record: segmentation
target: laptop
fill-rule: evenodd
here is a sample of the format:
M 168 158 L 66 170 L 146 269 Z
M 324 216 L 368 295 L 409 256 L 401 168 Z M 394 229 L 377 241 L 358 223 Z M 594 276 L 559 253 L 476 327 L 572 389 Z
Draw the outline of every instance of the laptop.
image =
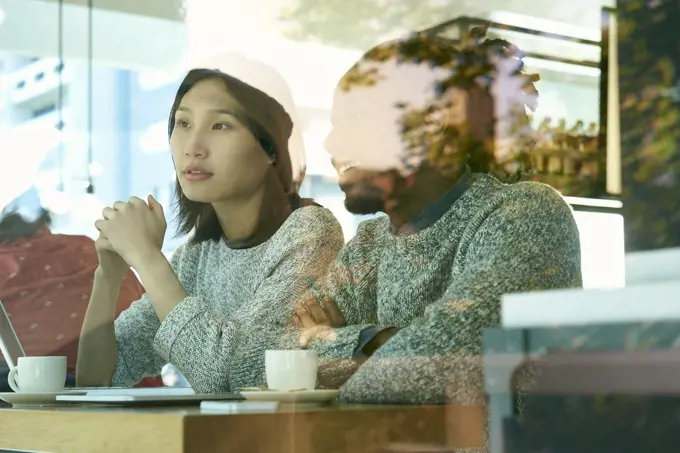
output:
M 58 396 L 56 400 L 67 402 L 123 405 L 146 404 L 197 404 L 205 400 L 240 400 L 244 398 L 238 393 L 210 394 L 198 394 L 190 387 L 125 388 L 119 387 L 76 387 L 64 389 L 64 395 Z M 19 358 L 26 355 L 9 317 L 9 316 L 0 300 L 0 351 L 9 369 L 17 365 Z M 87 392 L 84 396 L 81 392 Z
M 8 369 L 10 369 L 18 365 L 18 358 L 26 355 L 11 323 L 9 316 L 4 308 L 1 300 L 0 303 L 0 351 Z

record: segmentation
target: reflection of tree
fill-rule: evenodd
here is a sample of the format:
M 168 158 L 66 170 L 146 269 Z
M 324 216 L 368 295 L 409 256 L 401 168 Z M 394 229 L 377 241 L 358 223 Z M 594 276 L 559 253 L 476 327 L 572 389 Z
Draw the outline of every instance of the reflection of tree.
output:
M 282 11 L 282 18 L 289 23 L 288 36 L 294 39 L 309 41 L 317 41 L 336 46 L 366 49 L 389 36 L 427 27 L 441 28 L 439 33 L 452 36 L 471 25 L 479 24 L 480 20 L 463 17 L 480 10 L 480 4 L 469 1 L 419 2 L 412 0 L 398 0 L 387 2 L 372 0 L 361 0 L 355 9 L 351 3 L 342 3 L 338 1 L 310 0 L 296 0 L 295 6 Z M 531 179 L 548 183 L 567 195 L 587 197 L 598 197 L 603 195 L 606 187 L 605 153 L 596 143 L 594 147 L 568 147 L 551 143 L 547 146 L 548 139 L 534 134 L 536 140 L 530 140 L 534 151 L 532 162 L 539 171 L 531 175 Z M 530 10 L 533 6 L 528 0 L 517 0 L 512 3 L 517 8 Z M 572 129 L 562 131 L 574 138 L 585 138 L 585 131 L 577 131 Z M 540 160 L 560 163 L 556 165 L 550 165 L 551 170 L 542 169 L 536 163 Z M 527 133 L 517 137 L 517 145 L 527 141 Z M 564 8 L 566 13 L 574 13 L 573 7 L 556 5 L 557 9 Z M 536 141 L 543 142 L 533 148 Z M 498 24 L 493 27 L 506 28 Z M 444 146 L 443 139 L 438 145 Z
M 619 12 L 619 36 L 621 61 L 620 74 L 621 99 L 622 163 L 627 246 L 629 250 L 640 250 L 680 246 L 680 107 L 676 96 L 671 92 L 680 77 L 680 51 L 675 40 L 671 39 L 680 20 L 677 3 L 672 1 L 660 2 L 655 10 L 646 7 L 643 1 L 622 2 Z
M 448 39 L 431 35 L 426 31 L 412 34 L 408 38 L 392 41 L 375 47 L 366 53 L 360 62 L 348 71 L 339 84 L 339 89 L 346 91 L 359 87 L 369 87 L 381 83 L 381 64 L 387 62 L 425 64 L 444 75 L 436 81 L 431 97 L 423 108 L 397 101 L 395 107 L 401 110 L 402 141 L 407 147 L 402 161 L 407 170 L 417 167 L 425 156 L 430 164 L 444 170 L 456 170 L 466 163 L 476 171 L 492 172 L 504 178 L 525 171 L 529 166 L 529 153 L 533 139 L 524 106 L 535 107 L 537 92 L 533 84 L 539 77 L 523 74 L 522 52 L 509 43 L 500 39 L 485 40 L 486 27 L 473 28 L 458 46 Z M 462 124 L 451 124 L 447 119 L 455 102 L 464 102 L 455 92 L 465 92 L 467 96 L 467 120 Z M 500 110 L 505 130 L 503 136 L 513 137 L 509 147 L 503 147 L 495 138 L 495 129 L 501 124 L 494 120 Z
M 292 25 L 287 34 L 290 38 L 304 40 L 320 40 L 324 43 L 341 47 L 349 47 L 366 49 L 385 39 L 385 36 L 398 31 L 421 29 L 433 23 L 442 22 L 451 17 L 451 5 L 435 5 L 417 0 L 379 1 L 360 0 L 297 0 L 296 5 L 282 10 L 281 18 Z
M 628 251 L 680 246 L 680 108 L 676 92 L 680 70 L 680 49 L 677 44 L 675 28 L 680 24 L 680 12 L 675 1 L 649 2 L 638 0 L 618 2 L 619 36 L 623 193 Z M 680 410 L 680 402 L 675 394 L 656 394 L 651 390 L 646 393 L 631 394 L 603 393 L 596 395 L 545 396 L 526 398 L 523 412 L 524 420 L 514 425 L 515 441 L 506 451 L 653 452 L 675 451 L 674 442 L 677 437 L 677 416 Z M 574 335 L 573 347 L 546 345 L 548 350 L 649 352 L 667 350 L 670 357 L 675 355 L 678 342 L 678 326 L 674 323 L 645 323 L 640 325 L 599 326 L 588 329 L 581 335 Z M 569 332 L 569 328 L 554 329 L 544 337 L 551 339 Z

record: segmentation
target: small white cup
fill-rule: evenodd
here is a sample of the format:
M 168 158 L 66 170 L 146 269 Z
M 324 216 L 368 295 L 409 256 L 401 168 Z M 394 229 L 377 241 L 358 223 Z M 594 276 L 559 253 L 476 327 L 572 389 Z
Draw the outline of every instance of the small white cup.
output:
M 286 391 L 295 390 L 314 390 L 316 386 L 318 366 L 318 360 L 316 352 L 311 350 L 267 350 L 265 353 L 265 366 L 267 386 L 270 390 Z
M 8 382 L 13 391 L 19 393 L 54 393 L 62 391 L 65 387 L 65 383 L 67 370 L 67 359 L 63 356 L 54 356 L 50 357 L 22 357 L 18 358 L 18 364 L 10 370 L 8 377 Z

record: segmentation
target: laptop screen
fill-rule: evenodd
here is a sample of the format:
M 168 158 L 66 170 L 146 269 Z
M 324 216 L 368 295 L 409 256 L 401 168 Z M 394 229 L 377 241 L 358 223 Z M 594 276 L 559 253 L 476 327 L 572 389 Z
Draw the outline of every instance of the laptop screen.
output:
M 0 362 L 0 369 L 8 369 L 16 366 L 18 358 L 25 356 L 24 351 L 15 332 L 8 315 L 1 301 L 0 302 L 0 351 L 2 360 Z

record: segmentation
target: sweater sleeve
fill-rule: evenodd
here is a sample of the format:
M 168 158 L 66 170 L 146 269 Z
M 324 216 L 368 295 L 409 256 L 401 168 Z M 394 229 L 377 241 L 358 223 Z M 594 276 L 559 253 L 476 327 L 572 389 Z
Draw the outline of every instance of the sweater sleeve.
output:
M 241 305 L 248 313 L 240 316 L 238 320 L 230 320 L 214 312 L 208 302 L 201 297 L 189 296 L 172 310 L 160 326 L 155 336 L 154 347 L 156 354 L 165 361 L 175 365 L 191 384 L 195 391 L 201 393 L 227 392 L 240 387 L 264 384 L 264 350 L 283 348 L 289 336 L 288 325 L 294 313 L 294 304 L 308 286 L 310 280 L 318 278 L 324 274 L 344 243 L 341 227 L 329 210 L 316 207 L 309 207 L 289 220 L 290 224 L 284 226 L 286 234 L 279 234 L 271 240 L 269 253 L 276 256 L 271 270 L 249 299 L 243 301 Z
M 129 387 L 138 383 L 142 378 L 159 375 L 162 367 L 167 363 L 154 352 L 154 339 L 160 326 L 160 322 L 147 294 L 143 294 L 141 298 L 133 303 L 119 315 L 114 324 L 118 356 L 116 369 L 112 377 L 112 386 Z M 182 265 L 185 260 L 188 246 L 185 244 L 176 250 L 171 259 L 171 265 L 185 290 L 190 293 L 194 291 L 195 274 Z
M 376 229 L 382 228 L 386 219 L 378 219 L 364 221 L 359 227 L 355 237 L 344 246 L 322 279 L 317 280 L 304 297 L 316 297 L 321 303 L 324 297 L 329 297 L 336 302 L 346 321 L 347 327 L 331 329 L 328 334 L 312 342 L 311 346 L 317 353 L 320 359 L 318 385 L 322 388 L 337 388 L 346 381 L 356 369 L 356 363 L 353 359 L 354 353 L 359 344 L 362 331 L 373 326 L 377 321 L 377 307 L 376 280 L 378 255 L 381 248 L 375 233 Z M 299 332 L 295 336 L 299 340 Z
M 580 245 L 578 230 L 570 208 L 552 188 L 544 185 L 519 183 L 501 202 L 496 209 L 465 233 L 459 253 L 465 253 L 463 272 L 453 277 L 453 282 L 442 297 L 428 306 L 423 317 L 415 320 L 396 334 L 364 363 L 343 388 L 341 397 L 344 401 L 368 403 L 407 403 L 414 404 L 443 403 L 470 404 L 480 402 L 483 395 L 482 374 L 483 370 L 482 337 L 484 329 L 500 324 L 500 301 L 502 294 L 581 286 Z

